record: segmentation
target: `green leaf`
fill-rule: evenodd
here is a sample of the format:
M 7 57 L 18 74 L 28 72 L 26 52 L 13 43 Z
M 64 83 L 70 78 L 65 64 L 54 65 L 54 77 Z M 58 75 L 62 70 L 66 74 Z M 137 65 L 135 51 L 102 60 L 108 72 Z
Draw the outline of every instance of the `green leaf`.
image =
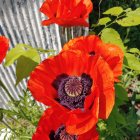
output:
M 11 50 L 7 56 L 5 65 L 8 66 L 12 64 L 15 60 L 17 60 L 16 73 L 17 78 L 16 83 L 17 84 L 24 78 L 28 77 L 30 73 L 39 62 L 40 64 L 40 56 L 37 50 L 37 49 L 31 47 L 31 46 L 24 44 L 17 44 L 19 45 L 15 45 L 17 46 Z M 39 49 L 39 51 L 44 51 L 41 49 Z
M 133 10 L 130 8 L 128 8 L 123 11 L 127 13 Z
M 13 116 L 17 114 L 14 112 L 14 111 L 1 108 L 0 107 L 0 112 L 8 116 L 12 116 L 13 114 Z
M 140 56 L 140 50 L 136 48 L 131 48 L 130 50 L 129 48 L 129 52 L 139 54 Z
M 135 70 L 140 72 L 140 62 L 136 56 L 135 58 L 135 55 L 129 53 L 125 53 L 125 55 L 124 64 L 130 68 L 130 69 Z
M 112 114 L 116 122 L 121 124 L 125 124 L 126 123 L 125 118 L 122 114 L 120 114 L 117 108 L 117 107 L 116 105 L 113 109 Z
M 101 36 L 101 38 L 104 42 L 109 43 L 115 44 L 121 47 L 123 51 L 124 50 L 125 50 L 124 44 L 123 43 L 118 32 L 115 30 L 111 28 L 107 28 L 103 30 Z
M 137 132 L 135 131 L 137 127 L 138 117 L 136 113 L 136 111 L 134 107 L 132 107 L 130 111 L 128 113 L 126 117 L 127 122 L 130 124 L 128 128 L 127 126 L 127 129 L 130 130 L 130 132 L 135 132 L 133 133 Z
M 140 23 L 140 8 L 135 9 L 137 10 L 131 11 L 126 13 L 126 17 L 118 20 L 116 22 L 120 25 L 126 27 L 139 25 Z
M 132 17 L 128 17 L 115 21 L 120 25 L 126 27 L 135 26 L 140 24 L 140 15 L 139 17 L 131 16 Z
M 122 7 L 114 7 L 112 8 L 111 8 L 104 12 L 103 14 L 109 15 L 109 14 L 114 16 L 118 16 L 119 15 L 124 11 Z
M 116 130 L 117 128 L 117 126 L 118 122 L 120 124 L 126 124 L 126 122 L 125 117 L 121 114 L 120 113 L 118 110 L 117 106 L 115 105 L 107 121 L 107 125 L 108 123 L 107 128 L 108 128 L 112 130 Z
M 15 62 L 13 61 L 16 61 L 21 55 L 22 57 L 22 55 L 30 58 L 36 62 L 40 63 L 38 62 L 40 62 L 40 58 L 38 52 L 39 51 L 44 53 L 45 52 L 53 52 L 53 50 L 44 50 L 40 48 L 39 49 L 33 48 L 29 45 L 25 44 L 18 44 L 14 47 L 16 48 L 11 49 L 7 55 L 6 58 L 5 66 L 9 66 Z
M 33 72 L 33 70 L 38 64 L 38 63 L 29 58 L 24 56 L 19 56 L 21 57 L 17 60 L 16 71 L 16 78 L 17 76 L 16 82 L 16 86 L 23 78 L 27 78 L 30 74 L 32 70 Z
M 139 102 L 140 102 L 140 94 L 136 94 L 136 101 Z M 140 81 L 139 84 L 140 86 Z
M 131 17 L 129 16 L 136 17 L 136 16 L 139 17 L 140 15 L 140 8 L 137 8 L 136 10 L 128 12 L 126 15 L 127 16 L 128 16 Z
M 117 105 L 118 107 L 125 104 L 125 102 L 119 98 L 116 98 L 115 103 L 116 103 L 116 107 Z
M 112 20 L 108 17 L 104 17 L 104 18 L 99 19 L 98 25 L 105 25 Z
M 112 128 L 110 129 L 114 130 L 116 129 L 116 122 L 112 113 L 112 111 L 107 121 L 108 127 L 108 128 Z
M 38 63 L 40 63 L 40 57 L 36 49 L 32 48 L 30 49 L 23 54 L 21 55 L 27 57 L 34 61 Z
M 14 63 L 14 61 L 18 59 L 23 53 L 24 55 L 25 50 L 23 46 L 16 46 L 15 48 L 11 49 L 7 55 L 6 56 L 5 66 L 9 66 Z
M 120 85 L 115 85 L 115 91 L 117 98 L 118 98 L 124 101 L 128 101 L 128 98 L 127 93 L 125 89 L 126 88 L 124 88 Z

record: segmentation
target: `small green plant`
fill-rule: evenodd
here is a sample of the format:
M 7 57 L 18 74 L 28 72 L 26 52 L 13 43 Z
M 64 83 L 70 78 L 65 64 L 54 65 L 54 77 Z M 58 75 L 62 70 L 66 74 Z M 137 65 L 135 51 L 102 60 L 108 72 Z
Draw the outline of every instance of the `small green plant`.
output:
M 31 94 L 27 91 L 23 91 L 23 96 L 18 97 L 20 98 L 19 100 L 15 100 L 11 102 L 9 102 L 8 106 L 11 108 L 7 109 L 2 109 L 1 107 L 0 112 L 1 117 L 0 120 L 0 130 L 4 130 L 5 131 L 1 131 L 1 136 L 4 132 L 5 134 L 5 139 L 8 134 L 9 134 L 10 140 L 27 140 L 31 139 L 32 135 L 35 131 L 36 127 L 41 116 L 43 111 L 43 108 L 32 98 Z M 9 129 L 7 129 L 8 127 Z M 9 131 L 10 130 L 10 133 Z

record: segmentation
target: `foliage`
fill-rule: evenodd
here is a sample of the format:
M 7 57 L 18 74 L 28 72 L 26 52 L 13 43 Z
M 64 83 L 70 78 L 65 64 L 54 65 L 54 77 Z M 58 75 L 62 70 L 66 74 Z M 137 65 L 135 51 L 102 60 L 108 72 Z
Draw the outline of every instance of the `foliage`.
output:
M 33 47 L 26 44 L 17 44 L 14 48 L 10 50 L 6 57 L 6 59 L 5 66 L 9 66 L 15 62 L 16 61 L 17 61 L 16 70 L 16 77 L 17 77 L 16 81 L 16 85 L 25 78 L 27 78 L 32 70 L 39 64 L 41 60 L 40 59 L 40 54 L 45 53 L 49 54 L 50 55 L 56 51 L 52 50 L 45 50 L 41 48 L 33 48 Z M 23 71 L 23 68 L 25 68 L 27 69 L 24 69 L 24 73 Z
M 125 49 L 124 44 L 123 43 L 118 32 L 115 30 L 111 28 L 107 28 L 103 30 L 101 34 L 101 38 L 104 42 L 108 43 L 112 43 L 117 45 L 120 46 L 124 51 Z
M 140 131 L 139 127 L 140 123 L 140 116 L 139 109 L 140 97 L 139 99 L 140 93 L 140 52 L 139 48 L 140 38 L 140 5 L 137 0 L 133 1 L 120 0 L 114 1 L 113 0 L 109 1 L 108 0 L 102 1 L 103 0 L 98 1 L 94 0 L 94 7 L 97 6 L 91 15 L 90 18 L 91 23 L 90 34 L 96 34 L 100 35 L 102 39 L 107 43 L 111 43 L 115 44 L 119 46 L 123 49 L 125 57 L 124 56 L 123 74 L 121 80 L 119 84 L 115 85 L 116 95 L 116 100 L 114 108 L 108 120 L 104 121 L 105 120 L 99 120 L 98 125 L 98 129 L 100 133 L 100 139 L 103 140 L 134 140 L 140 135 Z
M 8 90 L 1 80 L 0 81 L 0 86 L 4 89 L 10 100 L 9 104 L 6 105 L 10 107 L 7 109 L 0 108 L 0 135 L 3 135 L 4 132 L 5 134 L 4 138 L 6 139 L 8 137 L 12 140 L 27 140 L 31 139 L 32 135 L 36 128 L 39 120 L 42 114 L 43 110 L 42 106 L 37 103 L 33 98 L 29 92 L 28 90 L 23 90 L 23 96 L 19 96 L 19 100 L 15 100 L 12 96 L 12 95 Z M 5 66 L 9 66 L 16 62 L 16 77 L 17 77 L 16 81 L 16 85 L 23 79 L 28 77 L 30 73 L 40 62 L 40 54 L 45 53 L 49 56 L 53 54 L 54 54 L 55 50 L 45 50 L 41 48 L 33 48 L 33 47 L 26 44 L 17 44 L 14 48 L 9 51 L 6 57 Z M 27 69 L 22 69 L 25 67 Z
M 32 135 L 36 128 L 39 118 L 40 118 L 43 111 L 43 108 L 36 103 L 36 102 L 31 96 L 28 91 L 23 91 L 23 96 L 18 97 L 21 99 L 17 100 L 13 100 L 15 101 L 9 103 L 9 104 L 7 105 L 11 107 L 8 109 L 0 109 L 0 116 L 1 114 L 0 121 L 0 130 L 4 130 L 0 133 L 1 136 L 4 132 L 5 134 L 5 139 L 8 134 L 11 136 L 9 136 L 11 140 L 27 140 L 31 139 Z M 7 129 L 8 128 L 10 129 Z
M 90 16 L 90 23 L 91 25 L 95 24 L 96 25 L 98 23 L 99 19 L 104 18 L 107 16 L 108 17 L 112 20 L 116 20 L 114 19 L 117 17 L 113 16 L 102 14 L 103 13 L 109 9 L 113 7 L 122 7 L 124 11 L 134 13 L 134 12 L 131 11 L 135 11 L 137 9 L 139 9 L 140 5 L 140 4 L 139 0 L 106 0 L 92 0 L 94 4 L 94 9 Z M 140 41 L 140 25 L 135 26 L 125 27 L 121 26 L 114 22 L 114 24 L 111 24 L 110 27 L 116 29 L 119 33 L 123 41 L 128 48 L 138 48 L 140 49 L 139 45 Z M 94 28 L 94 33 L 98 34 L 103 27 L 104 26 L 99 26 L 96 28 Z M 135 21 L 136 19 L 139 23 L 139 17 L 137 15 L 139 14 L 138 10 L 137 10 L 137 14 L 135 13 Z M 126 20 L 131 20 L 131 17 L 130 17 Z M 130 16 L 129 13 L 128 15 Z
M 138 128 L 139 123 L 138 121 L 140 117 L 140 115 L 138 115 L 136 114 L 136 110 L 134 101 L 138 100 L 135 98 L 132 98 L 128 99 L 126 90 L 121 86 L 123 85 L 116 85 L 116 102 L 113 110 L 110 116 L 107 121 L 100 120 L 98 123 L 98 128 L 100 132 L 100 139 L 103 140 L 124 140 L 122 139 L 131 140 L 135 140 L 137 136 L 140 132 Z M 137 88 L 139 88 L 138 86 Z M 132 96 L 134 97 L 134 95 Z
M 90 17 L 90 22 L 91 26 L 90 30 L 90 34 L 97 34 L 107 43 L 111 43 L 115 44 L 119 46 L 123 49 L 125 57 L 124 58 L 123 70 L 123 74 L 120 78 L 120 83 L 115 85 L 116 102 L 113 110 L 108 120 L 99 120 L 97 125 L 100 133 L 100 140 L 135 140 L 140 134 L 140 114 L 138 110 L 140 101 L 140 52 L 139 48 L 140 38 L 140 5 L 139 0 L 134 0 L 130 1 L 124 0 L 118 0 L 114 1 L 112 0 L 98 1 L 94 0 L 94 10 Z M 6 129 L 10 127 L 11 139 L 23 140 L 30 139 L 37 125 L 37 123 L 43 111 L 43 110 L 32 98 L 28 91 L 23 91 L 23 96 L 17 101 L 13 98 L 1 81 L 0 80 L 0 84 L 6 92 L 9 97 L 10 97 L 11 101 L 9 105 L 10 107 L 8 110 L 4 109 L 0 109 L 0 120 L 1 122 L 0 129 L 6 128 L 5 131 L 9 133 Z M 53 54 L 55 52 L 53 50 L 49 50 L 37 49 L 25 44 L 17 44 L 8 54 L 6 58 L 5 66 L 9 66 L 15 62 L 16 62 L 16 78 L 17 76 L 16 84 L 18 84 L 23 78 L 27 78 L 31 72 L 40 61 L 40 54 L 43 53 Z M 26 67 L 23 73 L 21 67 Z

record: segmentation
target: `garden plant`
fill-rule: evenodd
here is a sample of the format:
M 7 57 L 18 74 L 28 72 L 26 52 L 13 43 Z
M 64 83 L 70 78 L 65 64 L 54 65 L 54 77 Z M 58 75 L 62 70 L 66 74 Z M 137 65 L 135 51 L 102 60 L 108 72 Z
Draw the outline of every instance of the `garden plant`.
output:
M 54 50 L 39 48 L 26 44 L 15 44 L 15 47 L 8 51 L 10 40 L 4 34 L 0 36 L 0 63 L 6 67 L 15 64 L 16 70 L 16 87 L 21 81 L 26 79 L 27 85 L 18 100 L 14 98 L 10 91 L 0 78 L 0 85 L 10 99 L 7 103 L 8 109 L 0 108 L 0 135 L 4 135 L 4 140 L 63 140 L 140 140 L 140 0 L 81 0 L 44 0 L 38 12 L 42 12 L 46 17 L 39 26 L 51 26 L 53 23 L 59 25 L 63 36 L 60 35 L 62 48 L 60 52 Z M 84 36 L 77 31 L 88 28 L 88 34 Z M 71 34 L 71 28 L 78 32 L 76 36 Z M 42 54 L 46 54 L 49 56 L 43 60 L 40 59 Z M 63 34 L 66 30 L 68 34 Z M 26 69 L 21 69 L 21 67 L 26 67 Z

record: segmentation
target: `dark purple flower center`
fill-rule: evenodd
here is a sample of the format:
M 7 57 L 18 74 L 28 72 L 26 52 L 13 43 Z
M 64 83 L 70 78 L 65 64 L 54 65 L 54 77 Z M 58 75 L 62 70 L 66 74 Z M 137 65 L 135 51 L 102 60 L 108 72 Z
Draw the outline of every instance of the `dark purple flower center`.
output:
M 94 53 L 96 52 L 93 51 L 89 52 L 90 57 L 91 56 L 94 56 L 96 54 Z
M 66 131 L 65 126 L 61 125 L 63 126 L 59 127 L 56 131 L 51 131 L 50 136 L 49 134 L 50 140 L 77 140 L 77 136 L 68 134 Z
M 70 109 L 83 108 L 84 106 L 84 101 L 87 95 L 90 94 L 91 87 L 93 82 L 89 75 L 88 75 L 84 73 L 79 77 L 77 76 L 69 76 L 65 74 L 60 75 L 54 80 L 53 84 L 54 88 L 58 91 L 58 98 L 56 100 L 61 104 L 66 107 Z

